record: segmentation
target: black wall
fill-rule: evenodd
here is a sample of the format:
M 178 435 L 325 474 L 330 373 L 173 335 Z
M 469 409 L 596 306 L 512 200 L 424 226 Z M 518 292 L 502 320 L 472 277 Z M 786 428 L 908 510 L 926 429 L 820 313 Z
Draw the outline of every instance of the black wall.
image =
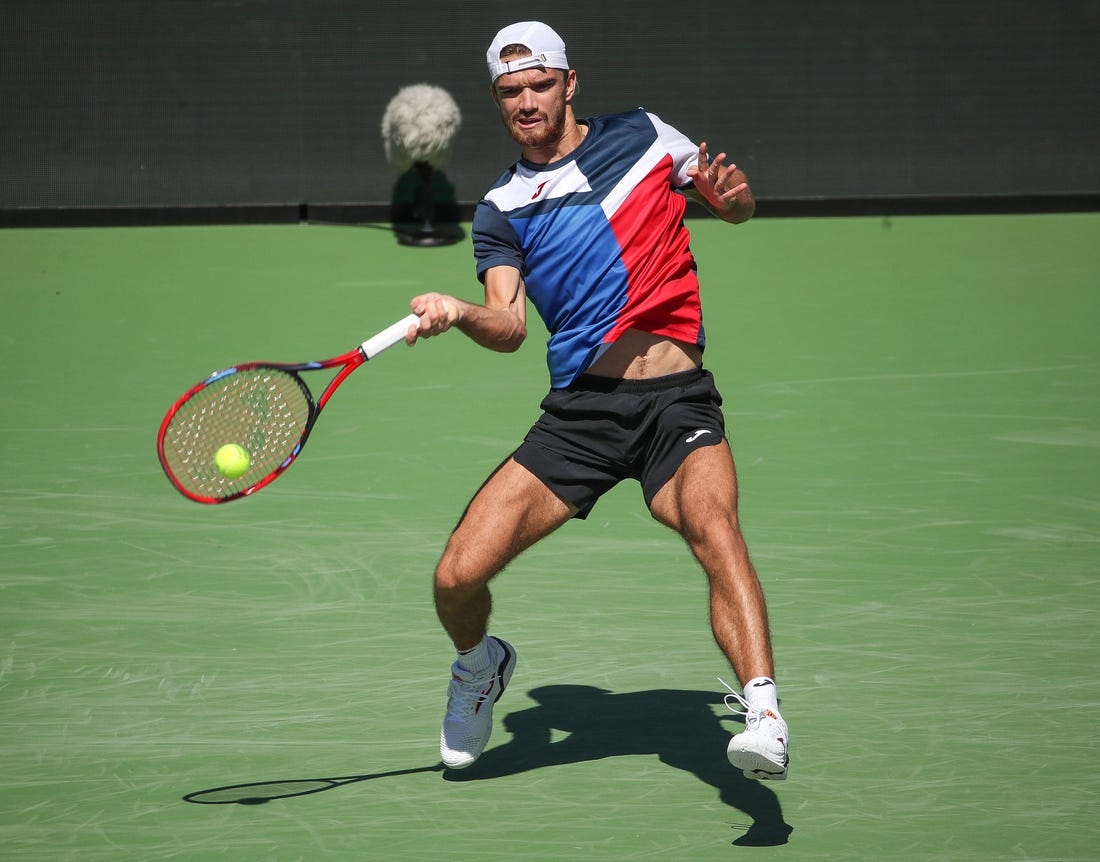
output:
M 577 109 L 580 115 L 645 106 L 695 139 L 706 139 L 747 170 L 759 198 L 1054 195 L 1100 192 L 1100 90 L 1098 86 L 1099 0 L 973 2 L 853 0 L 728 4 L 636 2 L 603 5 L 587 0 L 562 0 L 538 9 L 507 2 L 376 3 L 330 0 L 4 0 L 0 17 L 0 208 L 225 205 L 389 201 L 395 176 L 385 161 L 379 126 L 386 103 L 402 85 L 425 82 L 445 87 L 460 105 L 465 121 L 447 172 L 461 201 L 473 201 L 516 154 L 488 100 L 484 53 L 496 29 L 519 18 L 542 18 L 562 32 L 581 83 Z

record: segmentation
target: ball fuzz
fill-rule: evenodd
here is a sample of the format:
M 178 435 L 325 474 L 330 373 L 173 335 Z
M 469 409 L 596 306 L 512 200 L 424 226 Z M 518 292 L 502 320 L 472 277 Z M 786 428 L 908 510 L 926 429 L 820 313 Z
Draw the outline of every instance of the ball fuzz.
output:
M 244 448 L 237 444 L 227 444 L 218 449 L 215 455 L 214 462 L 220 474 L 229 479 L 239 478 L 247 472 L 250 466 L 250 456 Z

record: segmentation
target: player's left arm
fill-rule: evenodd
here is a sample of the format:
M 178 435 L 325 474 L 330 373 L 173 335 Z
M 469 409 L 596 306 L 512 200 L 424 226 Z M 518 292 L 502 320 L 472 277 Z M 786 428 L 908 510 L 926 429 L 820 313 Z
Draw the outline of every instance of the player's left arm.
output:
M 721 153 L 712 161 L 708 158 L 706 142 L 699 144 L 698 162 L 689 167 L 687 172 L 693 183 L 693 187 L 686 190 L 686 194 L 696 200 L 717 217 L 729 223 L 738 224 L 749 220 L 755 212 L 755 201 L 746 176 L 735 164 L 725 165 L 726 153 Z

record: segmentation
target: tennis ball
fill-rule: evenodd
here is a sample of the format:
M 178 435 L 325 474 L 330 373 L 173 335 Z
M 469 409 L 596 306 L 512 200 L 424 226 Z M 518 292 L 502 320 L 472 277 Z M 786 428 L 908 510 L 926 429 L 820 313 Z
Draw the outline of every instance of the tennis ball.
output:
M 245 474 L 250 466 L 250 456 L 244 448 L 237 444 L 227 444 L 218 449 L 214 458 L 215 465 L 220 473 L 228 479 L 235 479 Z

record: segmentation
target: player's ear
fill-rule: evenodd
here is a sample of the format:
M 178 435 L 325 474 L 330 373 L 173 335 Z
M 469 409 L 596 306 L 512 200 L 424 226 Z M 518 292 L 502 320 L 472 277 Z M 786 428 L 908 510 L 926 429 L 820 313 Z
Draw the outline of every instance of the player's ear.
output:
M 566 103 L 571 102 L 579 89 L 579 85 L 575 69 L 570 69 L 566 71 L 565 84 Z

